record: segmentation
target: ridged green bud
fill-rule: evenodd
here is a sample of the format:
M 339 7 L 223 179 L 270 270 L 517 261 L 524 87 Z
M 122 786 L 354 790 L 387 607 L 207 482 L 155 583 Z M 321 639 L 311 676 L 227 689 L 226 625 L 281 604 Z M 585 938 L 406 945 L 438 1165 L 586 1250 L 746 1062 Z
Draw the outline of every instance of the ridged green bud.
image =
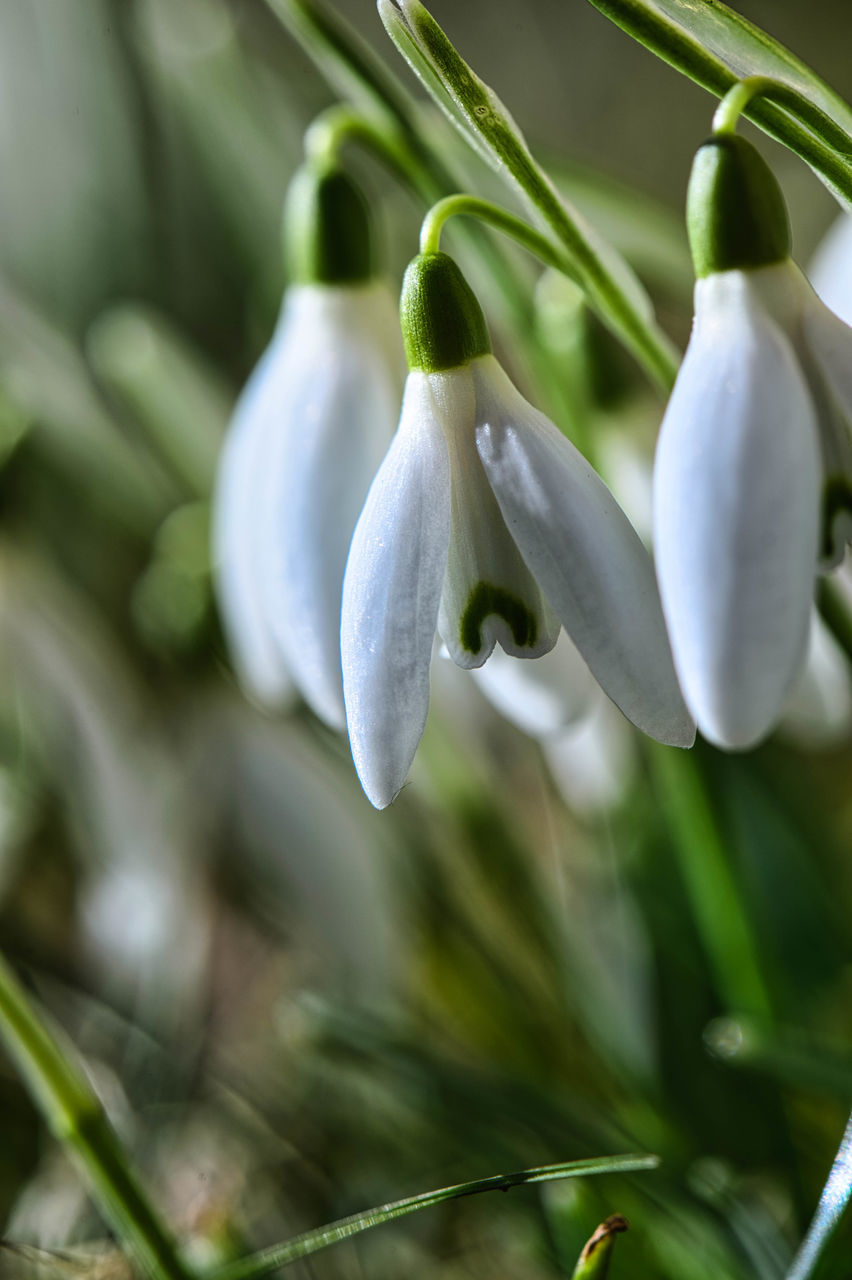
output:
M 403 282 L 400 307 L 403 338 L 409 369 L 427 372 L 438 372 L 463 366 L 473 359 L 491 352 L 490 337 L 481 307 L 454 260 L 444 252 L 417 255 L 408 266 Z
M 373 274 L 369 211 L 366 201 L 356 184 L 342 170 L 305 163 L 294 175 L 287 193 L 283 221 L 284 251 L 288 277 L 293 283 L 354 284 L 370 279 Z
M 712 136 L 697 152 L 692 168 L 687 197 L 687 230 L 697 278 L 736 268 L 745 269 L 765 266 L 789 258 L 791 245 L 790 226 L 783 194 L 772 172 L 754 147 L 740 135 L 725 133 Z

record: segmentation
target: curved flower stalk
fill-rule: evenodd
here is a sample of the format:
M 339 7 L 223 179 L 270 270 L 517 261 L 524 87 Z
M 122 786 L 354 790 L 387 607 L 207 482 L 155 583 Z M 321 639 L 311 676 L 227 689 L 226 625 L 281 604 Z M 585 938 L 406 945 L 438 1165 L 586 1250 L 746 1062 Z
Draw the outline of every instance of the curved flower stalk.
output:
M 810 265 L 808 273 L 812 286 L 826 305 L 846 324 L 852 324 L 852 217 L 845 212 L 832 223 L 816 251 Z
M 789 256 L 789 230 L 783 198 L 773 176 L 750 144 L 729 133 L 718 133 L 698 151 L 690 184 L 687 217 L 697 276 L 694 332 L 660 431 L 655 470 L 655 547 L 662 598 L 681 686 L 702 733 L 719 746 L 734 749 L 753 746 L 772 728 L 804 660 L 816 569 L 837 565 L 852 527 L 852 332 L 821 303 Z
M 288 203 L 290 242 L 296 281 L 288 288 L 274 337 L 238 402 L 220 463 L 214 503 L 214 559 L 218 597 L 229 644 L 242 687 L 251 699 L 274 711 L 291 701 L 293 683 L 319 717 L 336 729 L 345 728 L 339 654 L 340 589 L 351 535 L 372 478 L 386 450 L 398 412 L 404 370 L 395 303 L 387 287 L 372 277 L 365 207 L 351 183 L 337 171 L 316 174 L 306 169 L 296 180 Z
M 657 739 L 686 747 L 695 734 L 676 681 L 650 561 L 636 533 L 602 481 L 553 424 L 523 399 L 493 356 L 482 311 L 454 262 L 441 252 L 416 257 L 406 273 L 402 305 L 409 373 L 398 431 L 372 487 L 354 535 L 344 583 L 341 642 L 347 721 L 355 764 L 368 798 L 380 809 L 389 804 L 402 786 L 424 728 L 429 702 L 429 664 L 436 627 L 454 662 L 467 669 L 482 666 L 498 642 L 508 655 L 535 658 L 552 650 L 563 624 L 602 687 L 633 721 Z

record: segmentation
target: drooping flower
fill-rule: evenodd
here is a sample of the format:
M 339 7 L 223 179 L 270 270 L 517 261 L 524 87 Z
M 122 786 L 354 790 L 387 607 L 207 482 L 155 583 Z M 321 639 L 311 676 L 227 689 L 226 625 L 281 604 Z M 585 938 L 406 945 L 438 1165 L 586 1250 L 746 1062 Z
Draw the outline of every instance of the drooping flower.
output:
M 694 330 L 660 431 L 655 470 L 655 553 L 664 609 L 681 686 L 702 734 L 728 749 L 751 747 L 772 728 L 804 659 L 815 572 L 838 563 L 848 536 L 852 472 L 852 333 L 819 300 L 789 256 L 789 227 L 781 190 L 757 152 L 742 138 L 726 134 L 714 136 L 696 155 L 688 198 L 688 224 L 697 277 Z
M 372 275 L 366 209 L 358 192 L 340 171 L 317 173 L 306 167 L 293 183 L 286 216 L 292 277 L 273 338 L 237 404 L 220 465 L 214 505 L 214 557 L 218 598 L 231 651 L 244 692 L 264 707 L 275 710 L 289 699 L 293 682 L 317 715 L 336 729 L 345 727 L 339 653 L 340 598 L 344 568 L 352 532 L 370 483 L 388 445 L 398 413 L 404 369 L 396 306 L 389 289 Z
M 676 681 L 650 560 L 633 528 L 599 477 L 554 425 L 522 398 L 492 354 L 485 320 L 475 298 L 451 257 L 435 252 L 417 257 L 406 272 L 402 308 L 409 372 L 398 431 L 373 484 L 354 535 L 344 582 L 341 643 L 347 722 L 355 764 L 368 797 L 379 809 L 389 804 L 401 788 L 424 729 L 429 704 L 429 666 L 436 627 L 453 660 L 462 667 L 480 667 L 498 642 L 514 658 L 535 658 L 552 649 L 563 624 L 606 692 L 638 726 L 662 741 L 689 746 L 695 733 Z
M 808 275 L 814 289 L 831 311 L 847 324 L 852 324 L 852 216 L 844 212 L 832 223 L 818 247 L 810 264 Z

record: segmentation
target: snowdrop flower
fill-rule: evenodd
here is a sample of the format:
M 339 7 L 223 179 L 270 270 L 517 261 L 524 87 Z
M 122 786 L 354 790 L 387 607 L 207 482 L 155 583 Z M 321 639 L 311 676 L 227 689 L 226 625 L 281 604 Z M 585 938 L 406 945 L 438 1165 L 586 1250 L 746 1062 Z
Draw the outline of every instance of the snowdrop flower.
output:
M 404 368 L 396 305 L 387 287 L 371 275 L 368 217 L 360 194 L 339 170 L 321 171 L 305 166 L 292 185 L 285 217 L 292 278 L 272 340 L 237 404 L 220 463 L 214 503 L 214 557 L 217 591 L 228 642 L 242 688 L 252 700 L 273 711 L 288 703 L 293 682 L 317 715 L 334 728 L 345 728 L 339 653 L 340 600 L 343 572 L 351 535 L 369 486 L 391 438 L 399 408 Z
M 429 702 L 429 666 L 436 627 L 452 659 L 463 668 L 481 667 L 497 642 L 515 658 L 537 658 L 552 649 L 563 624 L 599 682 L 630 718 L 655 738 L 686 746 L 695 733 L 677 685 L 650 561 L 636 533 L 602 481 L 553 424 L 523 399 L 492 355 L 484 316 L 453 260 L 440 252 L 417 257 L 407 270 L 401 303 L 409 371 L 398 432 L 371 488 L 354 535 L 344 582 L 341 643 L 347 722 L 355 764 L 366 793 L 376 808 L 386 807 L 401 789 L 424 728 Z
M 731 749 L 753 746 L 772 728 L 805 657 L 815 571 L 838 563 L 849 533 L 852 490 L 852 332 L 821 303 L 789 256 L 789 227 L 781 190 L 757 152 L 742 138 L 722 132 L 697 152 L 688 195 L 688 224 L 697 277 L 693 334 L 660 431 L 655 470 L 655 545 L 658 575 L 675 661 L 686 699 L 702 733 L 715 744 Z
M 808 274 L 814 289 L 826 305 L 846 324 L 852 324 L 852 216 L 844 212 L 831 226 L 818 247 L 811 263 Z

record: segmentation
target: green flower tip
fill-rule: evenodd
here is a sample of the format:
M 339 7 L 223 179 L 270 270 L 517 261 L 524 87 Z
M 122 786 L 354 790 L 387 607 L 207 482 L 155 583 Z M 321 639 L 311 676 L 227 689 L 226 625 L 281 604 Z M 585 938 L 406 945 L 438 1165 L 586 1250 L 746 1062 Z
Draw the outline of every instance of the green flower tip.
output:
M 487 326 L 481 307 L 454 260 L 444 252 L 420 254 L 408 265 L 403 282 L 400 307 L 402 329 L 408 365 L 413 370 L 436 372 L 461 367 L 476 357 L 490 353 L 491 347 Z
M 781 190 L 772 172 L 754 147 L 742 137 L 727 132 L 712 136 L 698 151 L 692 168 L 687 197 L 687 228 L 696 275 L 700 278 L 720 271 L 761 267 L 786 259 L 790 253 L 791 243 L 789 219 Z
M 373 274 L 372 251 L 369 213 L 367 203 L 359 188 L 341 169 L 308 162 L 298 169 L 291 182 L 285 202 L 283 223 L 284 249 L 288 277 L 293 283 L 355 284 L 369 279 Z

